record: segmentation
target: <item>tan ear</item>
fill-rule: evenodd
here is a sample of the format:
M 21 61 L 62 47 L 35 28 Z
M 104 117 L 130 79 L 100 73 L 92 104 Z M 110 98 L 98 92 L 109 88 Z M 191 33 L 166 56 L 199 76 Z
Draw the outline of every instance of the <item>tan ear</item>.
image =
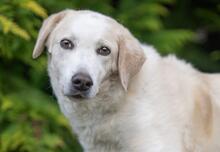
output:
M 129 31 L 123 27 L 120 35 L 119 42 L 119 53 L 118 66 L 120 79 L 123 87 L 126 90 L 126 92 L 128 87 L 130 79 L 139 72 L 146 59 L 146 57 L 140 43 L 135 39 Z
M 42 26 L 39 32 L 39 33 L 36 44 L 35 45 L 32 56 L 34 59 L 40 56 L 44 49 L 45 45 L 46 42 L 49 35 L 53 30 L 56 26 L 66 14 L 66 13 L 71 10 L 67 10 L 54 14 L 50 16 L 45 20 L 44 21 Z

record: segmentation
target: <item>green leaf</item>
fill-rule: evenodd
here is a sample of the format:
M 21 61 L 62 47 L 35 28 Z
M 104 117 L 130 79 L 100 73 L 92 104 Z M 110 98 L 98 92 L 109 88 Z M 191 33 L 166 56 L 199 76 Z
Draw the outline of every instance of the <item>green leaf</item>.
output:
M 164 16 L 168 15 L 168 11 L 167 8 L 162 5 L 158 3 L 146 3 L 142 5 L 141 5 L 135 9 L 138 9 L 136 10 L 140 12 L 144 12 L 146 13 L 145 16 L 146 14 L 159 15 Z
M 195 40 L 195 33 L 189 30 L 183 30 L 177 29 L 179 30 L 166 30 L 155 33 L 152 34 L 148 36 L 148 42 L 152 44 L 161 51 L 163 52 L 170 53 L 170 52 L 172 53 L 179 50 L 186 42 Z
M 47 17 L 47 13 L 46 10 L 35 1 L 33 0 L 25 0 L 27 1 L 23 2 L 20 3 L 21 7 L 25 8 L 26 9 L 31 11 L 37 15 L 43 18 L 46 18 Z
M 209 10 L 200 8 L 196 10 L 196 13 L 201 20 L 201 22 L 205 23 L 206 25 L 207 26 L 211 29 L 218 30 L 219 32 L 220 26 L 220 15 L 218 13 L 211 10 Z
M 138 28 L 143 30 L 147 30 L 153 32 L 158 31 L 163 27 L 162 23 L 159 18 L 150 16 L 146 17 L 142 19 L 141 19 L 137 22 L 134 23 L 134 25 Z
M 18 25 L 17 24 L 6 17 L 2 15 L 0 15 L 0 22 L 2 26 L 3 32 L 4 34 L 8 34 L 6 33 L 10 32 L 26 40 L 29 40 L 30 38 L 30 37 L 27 31 L 23 29 Z
M 210 55 L 211 58 L 215 61 L 220 61 L 220 50 L 214 50 L 216 51 L 212 51 Z
M 43 144 L 51 149 L 55 149 L 57 147 L 63 146 L 64 143 L 63 143 L 62 139 L 58 136 L 54 134 L 45 134 L 42 140 L 42 142 Z
M 5 97 L 2 97 L 1 101 L 2 99 L 1 110 L 4 111 L 5 111 L 13 107 L 13 102 L 9 99 Z

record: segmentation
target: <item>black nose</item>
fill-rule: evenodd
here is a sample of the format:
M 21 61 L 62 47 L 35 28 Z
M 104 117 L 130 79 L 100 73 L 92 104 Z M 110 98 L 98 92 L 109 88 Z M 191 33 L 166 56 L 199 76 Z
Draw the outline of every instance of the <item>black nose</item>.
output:
M 93 82 L 91 78 L 88 74 L 80 73 L 76 74 L 72 77 L 72 84 L 74 88 L 75 89 L 79 91 L 86 91 L 90 89 L 93 84 Z

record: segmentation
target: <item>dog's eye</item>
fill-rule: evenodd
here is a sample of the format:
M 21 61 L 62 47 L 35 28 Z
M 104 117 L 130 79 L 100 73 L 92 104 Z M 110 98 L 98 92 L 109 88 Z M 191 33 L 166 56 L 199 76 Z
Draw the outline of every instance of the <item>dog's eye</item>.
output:
M 97 49 L 97 53 L 103 56 L 106 56 L 110 54 L 111 52 L 111 51 L 108 47 L 104 46 L 101 47 Z
M 64 39 L 60 41 L 60 46 L 64 49 L 73 49 L 74 47 L 74 46 L 73 42 L 67 39 Z

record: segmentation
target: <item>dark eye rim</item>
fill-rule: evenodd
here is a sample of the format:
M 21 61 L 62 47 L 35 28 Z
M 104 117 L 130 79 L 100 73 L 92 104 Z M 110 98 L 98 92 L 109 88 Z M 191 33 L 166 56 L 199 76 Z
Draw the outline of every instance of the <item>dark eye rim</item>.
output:
M 111 49 L 109 47 L 105 46 L 102 46 L 100 47 L 96 50 L 97 54 L 104 56 L 108 56 L 111 52 Z
M 74 45 L 72 41 L 68 39 L 65 38 L 60 41 L 60 45 L 63 49 L 67 49 L 70 50 L 74 48 Z

